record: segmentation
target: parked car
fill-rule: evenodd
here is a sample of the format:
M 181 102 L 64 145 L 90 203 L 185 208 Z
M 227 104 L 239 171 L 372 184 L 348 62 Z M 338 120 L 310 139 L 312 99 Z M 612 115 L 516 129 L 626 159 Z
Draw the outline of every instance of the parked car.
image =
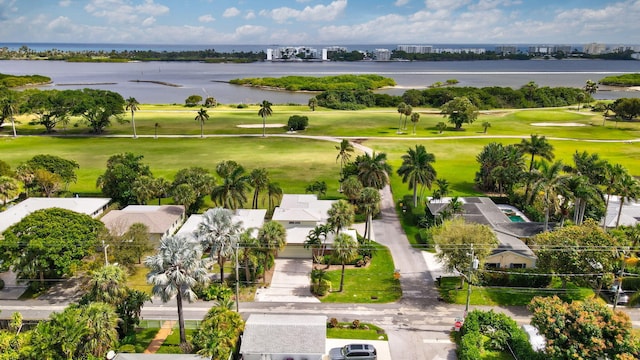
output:
M 369 344 L 349 344 L 339 348 L 334 348 L 330 350 L 329 355 L 330 360 L 349 360 L 353 359 L 358 360 L 377 360 L 377 354 L 376 350 L 374 346 Z
M 625 305 L 628 303 L 629 299 L 629 295 L 621 288 L 618 289 L 618 284 L 613 284 L 615 285 L 612 285 L 609 292 L 610 300 L 613 304 L 616 300 L 616 291 L 618 291 L 617 304 L 618 305 Z

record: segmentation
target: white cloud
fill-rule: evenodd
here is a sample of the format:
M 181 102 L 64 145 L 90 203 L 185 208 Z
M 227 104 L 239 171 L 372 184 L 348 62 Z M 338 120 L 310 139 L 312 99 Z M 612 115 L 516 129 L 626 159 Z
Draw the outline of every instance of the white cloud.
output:
M 156 21 L 155 17 L 151 16 L 143 20 L 142 25 L 143 26 L 148 27 L 154 24 Z
M 198 16 L 198 21 L 201 22 L 206 23 L 215 21 L 215 18 L 210 14 L 206 14 L 199 17 Z
M 476 11 L 488 10 L 495 9 L 501 7 L 508 7 L 520 4 L 522 2 L 518 0 L 479 0 L 477 4 L 473 4 L 469 6 L 469 10 Z
M 60 0 L 59 2 L 59 6 L 64 7 L 69 7 L 71 4 L 71 0 Z
M 154 3 L 154 0 L 146 0 L 141 4 L 133 6 L 123 0 L 92 0 L 83 8 L 90 14 L 96 17 L 101 17 L 112 23 L 138 23 L 151 16 L 157 16 L 169 13 L 169 8 L 163 5 Z
M 255 18 L 256 16 L 254 11 L 250 10 L 251 11 L 248 11 L 244 18 L 247 20 L 250 20 Z
M 230 7 L 232 8 L 228 8 L 224 11 L 222 16 L 225 17 L 234 17 L 239 15 L 240 14 L 240 10 L 234 7 Z
M 410 0 L 396 0 L 394 4 L 396 6 L 400 7 L 408 4 Z
M 299 10 L 287 7 L 282 7 L 271 10 L 264 10 L 260 11 L 260 15 L 270 17 L 278 23 L 283 23 L 292 17 L 298 21 L 333 21 L 340 15 L 343 13 L 347 5 L 347 0 L 336 0 L 327 5 L 306 6 L 303 10 Z
M 248 25 L 244 25 L 239 27 L 235 29 L 235 34 L 240 37 L 259 35 L 267 32 L 267 28 L 262 26 Z
M 425 4 L 428 9 L 434 10 L 443 9 L 447 9 L 451 11 L 458 9 L 469 4 L 470 0 L 425 0 Z

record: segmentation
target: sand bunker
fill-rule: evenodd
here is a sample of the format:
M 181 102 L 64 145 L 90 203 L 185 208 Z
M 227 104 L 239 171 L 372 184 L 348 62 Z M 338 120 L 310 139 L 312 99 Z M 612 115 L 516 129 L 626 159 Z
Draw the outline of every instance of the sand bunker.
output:
M 551 127 L 577 127 L 588 126 L 585 124 L 569 122 L 565 123 L 533 123 L 530 125 L 534 126 Z
M 263 126 L 263 124 L 240 124 L 242 125 L 237 125 L 237 127 L 242 128 L 262 128 Z M 281 128 L 285 126 L 285 124 L 281 124 L 277 123 L 275 124 L 266 124 L 265 128 Z

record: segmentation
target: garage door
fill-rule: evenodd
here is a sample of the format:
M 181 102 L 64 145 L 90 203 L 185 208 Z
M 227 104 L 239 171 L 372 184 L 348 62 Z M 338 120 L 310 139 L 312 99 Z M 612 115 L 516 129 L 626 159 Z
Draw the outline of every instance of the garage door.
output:
M 287 245 L 283 250 L 278 253 L 278 258 L 293 258 L 312 259 L 312 249 L 305 249 L 303 245 Z

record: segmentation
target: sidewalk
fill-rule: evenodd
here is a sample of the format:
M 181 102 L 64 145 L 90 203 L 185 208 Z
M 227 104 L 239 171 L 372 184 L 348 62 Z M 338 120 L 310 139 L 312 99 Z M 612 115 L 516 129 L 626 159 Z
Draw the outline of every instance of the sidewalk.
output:
M 161 328 L 156 335 L 147 348 L 144 352 L 146 354 L 153 354 L 157 352 L 166 339 L 172 332 L 175 321 L 166 321 L 162 324 Z

